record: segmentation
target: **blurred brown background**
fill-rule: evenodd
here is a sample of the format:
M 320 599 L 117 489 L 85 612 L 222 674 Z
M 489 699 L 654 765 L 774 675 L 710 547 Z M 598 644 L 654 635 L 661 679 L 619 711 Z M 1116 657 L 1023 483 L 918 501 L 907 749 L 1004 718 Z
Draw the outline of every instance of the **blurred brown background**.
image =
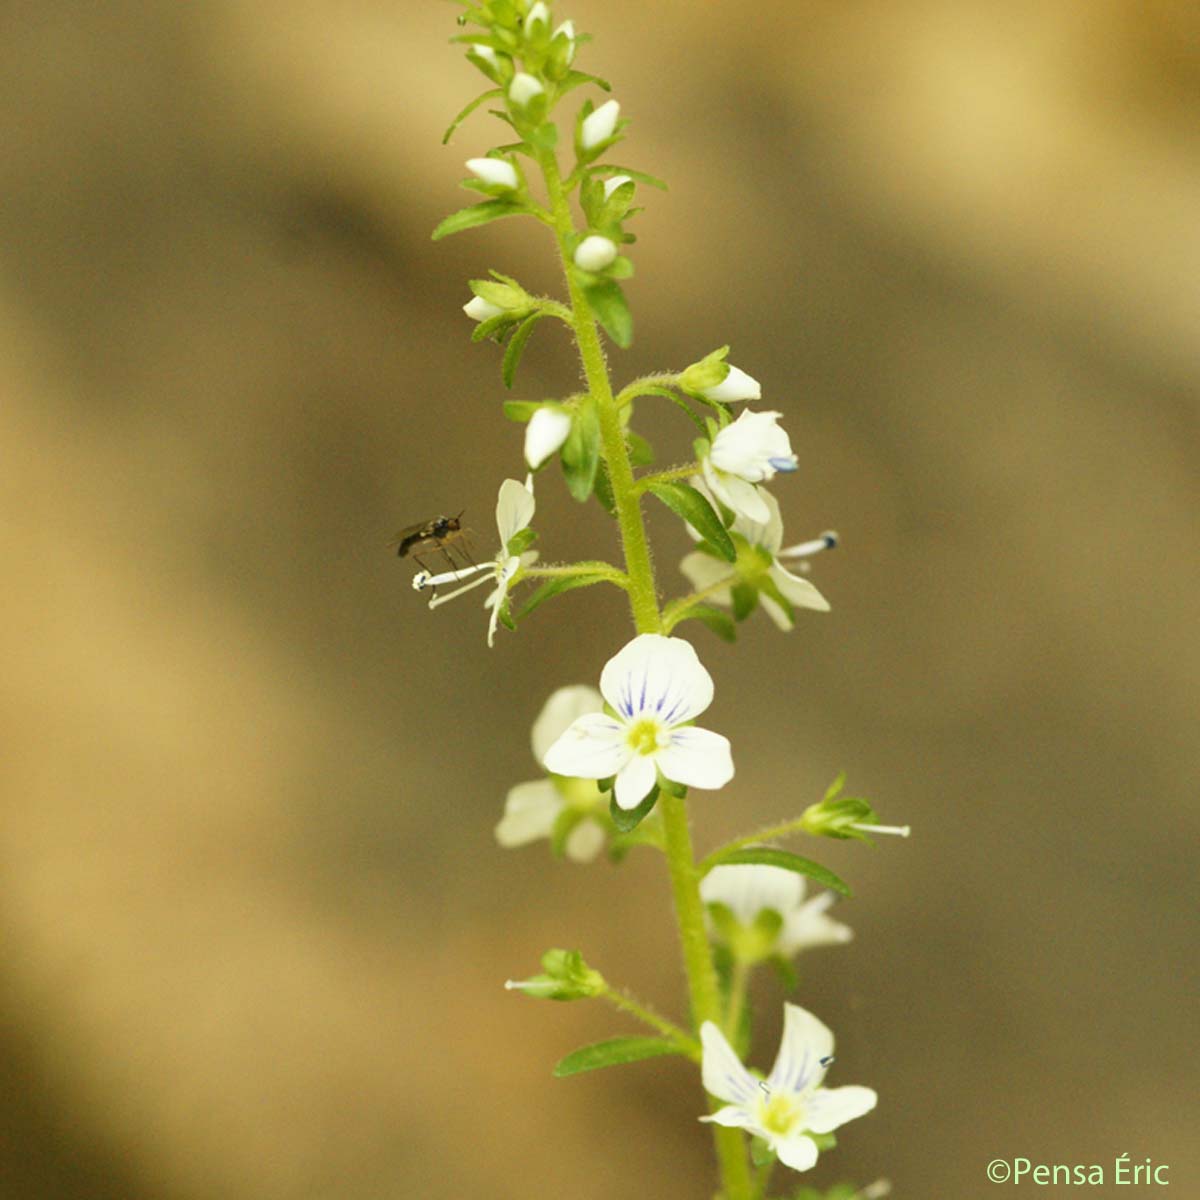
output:
M 486 653 L 478 596 L 428 614 L 385 542 L 399 525 L 465 507 L 486 552 L 499 479 L 520 472 L 520 429 L 499 418 L 498 354 L 467 342 L 466 279 L 494 265 L 543 290 L 558 286 L 543 230 L 508 222 L 433 246 L 428 231 L 460 203 L 461 161 L 504 137 L 479 116 L 445 149 L 439 135 L 479 81 L 447 41 L 456 9 L 430 0 L 229 0 L 203 4 L 8 0 L 1 11 L 0 537 L 4 792 L 0 818 L 0 1191 L 41 1200 L 394 1200 L 399 1197 L 708 1197 L 713 1186 L 695 1076 L 667 1060 L 560 1082 L 548 1075 L 557 1056 L 628 1024 L 592 1006 L 533 1005 L 500 990 L 550 945 L 567 944 L 673 1013 L 682 990 L 661 864 L 650 854 L 582 869 L 492 842 L 505 789 L 534 775 L 527 727 L 552 686 L 590 680 L 628 632 L 620 600 L 597 589 L 563 599 Z M 802 809 L 842 767 L 887 818 L 915 825 L 910 843 L 813 848 L 858 889 L 838 913 L 859 935 L 847 950 L 812 952 L 798 996 L 840 1035 L 835 1082 L 872 1084 L 882 1101 L 813 1172 L 813 1182 L 887 1177 L 911 1200 L 987 1197 L 991 1157 L 1108 1164 L 1121 1152 L 1170 1164 L 1177 1196 L 1196 1193 L 1197 404 L 1200 255 L 1200 9 L 1184 0 L 921 0 L 756 4 L 578 0 L 557 10 L 599 37 L 580 64 L 612 78 L 634 129 L 619 158 L 669 178 L 637 223 L 634 349 L 612 357 L 619 377 L 687 363 L 725 340 L 785 417 L 803 469 L 776 489 L 795 538 L 836 526 L 846 548 L 819 561 L 816 577 L 835 609 L 783 638 L 759 615 L 734 650 L 688 628 L 718 684 L 709 722 L 734 740 L 736 785 L 695 799 L 701 846 Z M 537 494 L 544 555 L 616 554 L 609 525 L 546 475 Z M 538 331 L 515 395 L 562 395 L 578 377 L 564 338 Z M 685 452 L 687 427 L 649 402 L 638 416 L 668 463 Z M 653 516 L 662 587 L 679 591 L 680 530 Z M 769 1064 L 778 1018 L 766 1017 L 754 1060 Z

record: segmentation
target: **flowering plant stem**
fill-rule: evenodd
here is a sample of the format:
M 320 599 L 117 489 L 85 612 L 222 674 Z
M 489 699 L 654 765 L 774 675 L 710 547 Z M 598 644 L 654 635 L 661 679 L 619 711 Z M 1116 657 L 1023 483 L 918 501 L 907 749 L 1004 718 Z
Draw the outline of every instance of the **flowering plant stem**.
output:
M 637 490 L 618 407 L 609 378 L 594 314 L 572 267 L 570 244 L 575 229 L 557 161 L 552 151 L 542 150 L 538 154 L 570 297 L 575 338 L 590 395 L 597 408 L 603 459 L 607 469 L 625 557 L 630 605 L 638 634 L 661 634 L 663 630 L 652 563 Z M 721 1023 L 721 998 L 706 930 L 685 800 L 663 791 L 659 798 L 665 846 L 689 990 L 693 1025 L 696 1030 L 706 1021 Z M 713 1124 L 713 1133 L 721 1173 L 724 1200 L 752 1200 L 754 1190 L 743 1135 L 736 1129 Z

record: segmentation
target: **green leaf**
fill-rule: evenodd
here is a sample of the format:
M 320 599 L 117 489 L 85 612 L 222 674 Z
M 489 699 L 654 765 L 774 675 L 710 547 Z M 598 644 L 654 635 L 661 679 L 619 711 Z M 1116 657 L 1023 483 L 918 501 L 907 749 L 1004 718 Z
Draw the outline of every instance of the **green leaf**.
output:
M 443 135 L 442 144 L 447 144 L 460 124 L 481 105 L 489 100 L 503 95 L 502 88 L 495 88 L 484 92 L 467 104 L 454 119 Z
M 536 324 L 545 314 L 541 312 L 535 312 L 523 321 L 508 341 L 502 363 L 502 376 L 505 387 L 511 388 L 522 354 Z
M 561 1078 L 600 1068 L 634 1062 L 666 1055 L 682 1055 L 687 1052 L 675 1041 L 660 1037 L 636 1036 L 619 1037 L 582 1047 L 563 1058 L 553 1069 L 554 1076 Z
M 831 871 L 817 863 L 787 851 L 769 846 L 745 847 L 717 853 L 705 861 L 705 873 L 716 865 L 735 864 L 757 864 L 775 866 L 804 875 L 844 896 L 851 896 L 851 889 L 843 880 Z
M 503 404 L 503 411 L 506 418 L 517 423 L 527 423 L 542 406 L 538 401 L 525 401 L 505 400 Z
M 607 81 L 594 75 L 578 71 L 572 70 L 564 78 L 558 86 L 558 93 L 560 97 L 580 86 L 589 83 L 594 84 L 606 92 L 612 92 L 612 85 Z
M 697 604 L 688 608 L 683 615 L 673 621 L 672 628 L 688 620 L 698 620 L 723 640 L 727 642 L 735 642 L 737 636 L 736 625 L 732 617 L 724 611 L 707 605 Z
M 455 233 L 486 224 L 501 218 L 524 214 L 530 211 L 526 205 L 508 200 L 493 200 L 470 206 L 456 212 L 445 218 L 434 230 L 432 239 L 436 241 Z
M 584 400 L 577 410 L 569 434 L 561 452 L 564 473 L 568 487 L 573 497 L 581 503 L 586 501 L 592 492 L 600 460 L 600 426 L 595 402 L 589 397 Z
M 549 578 L 537 588 L 524 604 L 517 615 L 517 620 L 523 620 L 544 602 L 564 592 L 604 582 L 610 577 L 606 574 L 581 574 L 573 576 L 562 576 Z
M 617 830 L 621 833 L 628 833 L 637 827 L 653 809 L 659 794 L 657 782 L 648 794 L 635 809 L 627 810 L 619 807 L 616 802 L 614 791 L 610 797 L 610 815 Z
M 697 489 L 686 483 L 672 481 L 649 484 L 648 490 L 670 509 L 687 522 L 728 562 L 735 562 L 737 557 L 736 548 L 726 529 L 708 501 Z
M 594 493 L 596 498 L 609 514 L 615 517 L 616 513 L 615 499 L 612 490 L 611 482 L 605 463 L 601 460 L 594 482 Z
M 614 280 L 603 280 L 584 289 L 588 301 L 597 318 L 613 342 L 621 348 L 627 348 L 631 345 L 633 334 L 633 320 L 625 297 L 619 285 Z

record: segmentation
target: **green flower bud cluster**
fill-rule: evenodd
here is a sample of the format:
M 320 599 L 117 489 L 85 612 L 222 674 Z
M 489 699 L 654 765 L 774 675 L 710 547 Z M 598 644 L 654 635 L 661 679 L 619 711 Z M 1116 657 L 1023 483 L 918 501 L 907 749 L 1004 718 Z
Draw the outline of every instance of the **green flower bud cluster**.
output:
M 606 982 L 599 972 L 589 968 L 577 950 L 550 949 L 544 954 L 541 961 L 543 973 L 522 981 L 508 981 L 505 986 L 510 990 L 518 990 L 533 998 L 566 1001 L 597 997 L 606 991 Z

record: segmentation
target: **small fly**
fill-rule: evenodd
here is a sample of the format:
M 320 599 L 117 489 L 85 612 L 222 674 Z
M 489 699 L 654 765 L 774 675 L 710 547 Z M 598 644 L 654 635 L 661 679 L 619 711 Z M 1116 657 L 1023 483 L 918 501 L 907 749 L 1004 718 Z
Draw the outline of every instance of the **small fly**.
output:
M 450 551 L 454 549 L 473 567 L 474 561 L 466 547 L 467 531 L 461 527 L 461 512 L 454 517 L 438 516 L 426 522 L 407 527 L 398 533 L 391 544 L 396 545 L 399 558 L 411 556 L 424 572 L 429 570 L 420 555 L 440 552 L 453 572 L 462 569 Z

